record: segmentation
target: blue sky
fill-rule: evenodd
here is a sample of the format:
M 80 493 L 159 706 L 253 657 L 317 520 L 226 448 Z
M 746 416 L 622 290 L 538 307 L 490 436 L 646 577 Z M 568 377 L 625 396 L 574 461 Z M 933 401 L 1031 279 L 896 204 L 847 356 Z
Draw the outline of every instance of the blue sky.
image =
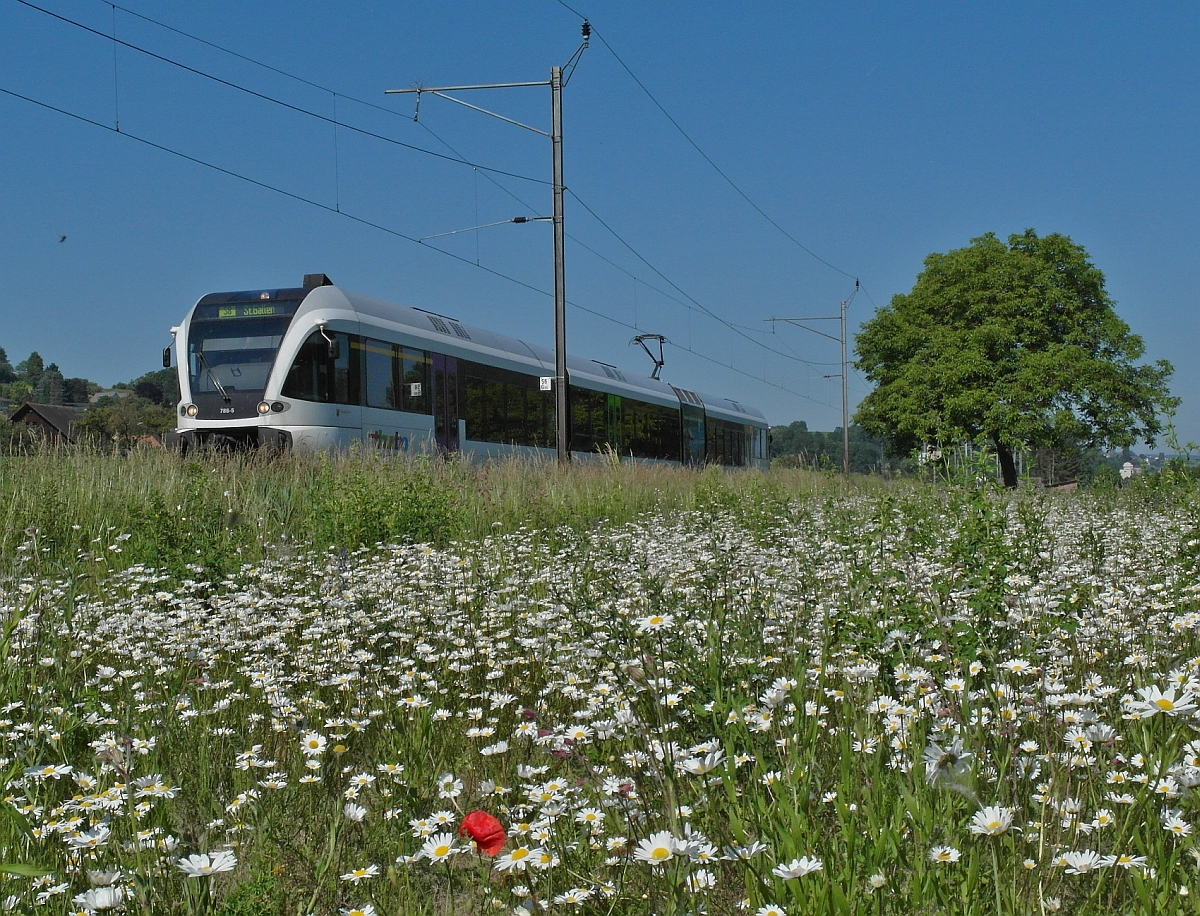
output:
M 642 372 L 650 363 L 628 340 L 639 330 L 667 335 L 667 380 L 760 406 L 774 424 L 802 418 L 821 430 L 840 424 L 837 344 L 794 328 L 766 334 L 768 316 L 834 315 L 858 276 L 864 288 L 849 308 L 853 326 L 913 283 L 926 254 L 962 246 L 985 232 L 1064 232 L 1086 247 L 1107 280 L 1120 314 L 1146 342 L 1148 358 L 1174 362 L 1180 438 L 1200 441 L 1200 405 L 1196 403 L 1200 214 L 1200 13 L 1193 3 L 642 3 L 572 1 L 673 118 L 760 209 L 836 271 L 810 256 L 761 216 L 699 155 L 595 36 L 564 94 L 568 300 L 569 342 L 576 353 Z M 548 140 L 426 95 L 415 123 L 412 97 L 383 96 L 385 88 L 544 79 L 579 46 L 579 19 L 555 0 L 440 3 L 126 1 L 115 12 L 116 37 L 200 71 L 347 125 L 340 128 L 120 46 L 108 40 L 12 0 L 0 0 L 0 87 L 147 140 L 415 238 L 550 210 Z M 506 225 L 432 241 L 464 261 L 1 93 L 0 343 L 15 362 L 35 349 L 68 372 L 112 384 L 156 367 L 170 328 L 204 292 L 296 285 L 305 272 L 323 272 L 346 287 L 552 346 L 552 299 L 475 267 L 475 263 L 547 292 L 553 289 L 549 224 Z M 538 88 L 475 94 L 470 100 L 537 127 L 549 127 L 549 90 Z M 110 36 L 115 9 L 99 0 L 35 0 L 37 5 Z M 332 90 L 306 85 L 153 25 L 136 12 Z M 350 126 L 522 177 L 488 173 L 354 132 Z M 851 403 L 868 388 L 853 374 Z

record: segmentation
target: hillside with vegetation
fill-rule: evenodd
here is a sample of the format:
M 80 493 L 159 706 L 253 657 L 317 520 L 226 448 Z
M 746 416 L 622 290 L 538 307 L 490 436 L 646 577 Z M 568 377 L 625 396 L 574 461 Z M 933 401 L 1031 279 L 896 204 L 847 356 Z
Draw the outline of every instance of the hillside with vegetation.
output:
M 159 369 L 107 389 L 97 383 L 82 377 L 66 377 L 56 363 L 47 364 L 36 350 L 14 367 L 4 349 L 0 347 L 0 398 L 7 400 L 13 409 L 25 403 L 72 407 L 79 413 L 74 428 L 78 437 L 84 440 L 114 442 L 126 445 L 145 435 L 158 436 L 174 425 L 174 410 L 180 398 L 176 369 Z M 23 447 L 31 442 L 31 433 L 0 418 L 0 448 Z

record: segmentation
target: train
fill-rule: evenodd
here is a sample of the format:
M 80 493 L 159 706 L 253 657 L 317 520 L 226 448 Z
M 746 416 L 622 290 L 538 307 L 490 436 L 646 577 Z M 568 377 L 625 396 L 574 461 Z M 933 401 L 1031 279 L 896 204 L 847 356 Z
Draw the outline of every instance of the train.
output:
M 554 354 L 550 350 L 458 321 L 445 315 L 380 300 L 337 287 L 323 274 L 308 274 L 300 287 L 213 293 L 200 298 L 172 333 L 181 394 L 175 431 L 167 433 L 167 443 L 182 450 L 252 448 L 305 451 L 374 449 L 393 454 L 463 454 L 470 457 L 555 456 Z M 625 371 L 600 361 L 568 357 L 569 446 L 574 457 L 615 454 L 624 459 L 680 464 L 767 467 L 769 427 L 761 411 L 732 399 L 712 396 Z M 170 346 L 164 352 L 164 367 L 172 364 Z

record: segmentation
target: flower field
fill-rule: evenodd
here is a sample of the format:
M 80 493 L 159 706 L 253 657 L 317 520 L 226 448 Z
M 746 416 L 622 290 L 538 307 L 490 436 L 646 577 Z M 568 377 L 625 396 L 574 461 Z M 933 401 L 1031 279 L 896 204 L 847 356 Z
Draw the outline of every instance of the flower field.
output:
M 734 501 L 589 525 L 517 528 L 437 546 L 414 544 L 269 554 L 216 577 L 198 565 L 182 576 L 139 564 L 98 577 L 21 574 L 4 586 L 0 710 L 0 909 L 17 913 L 418 914 L 877 914 L 1191 913 L 1200 910 L 1195 786 L 1200 785 L 1200 532 L 1192 497 L 996 495 L 985 490 L 914 488 Z M 95 553 L 123 542 L 113 529 Z

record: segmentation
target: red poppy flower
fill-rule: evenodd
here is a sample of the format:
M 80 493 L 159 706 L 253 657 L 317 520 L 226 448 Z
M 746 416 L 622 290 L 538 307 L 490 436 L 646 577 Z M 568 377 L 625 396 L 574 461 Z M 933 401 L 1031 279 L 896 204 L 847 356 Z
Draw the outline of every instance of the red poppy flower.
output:
M 478 851 L 489 856 L 495 856 L 505 844 L 507 837 L 504 829 L 498 819 L 483 810 L 475 810 L 466 815 L 458 831 L 460 835 L 468 835 L 476 843 Z

